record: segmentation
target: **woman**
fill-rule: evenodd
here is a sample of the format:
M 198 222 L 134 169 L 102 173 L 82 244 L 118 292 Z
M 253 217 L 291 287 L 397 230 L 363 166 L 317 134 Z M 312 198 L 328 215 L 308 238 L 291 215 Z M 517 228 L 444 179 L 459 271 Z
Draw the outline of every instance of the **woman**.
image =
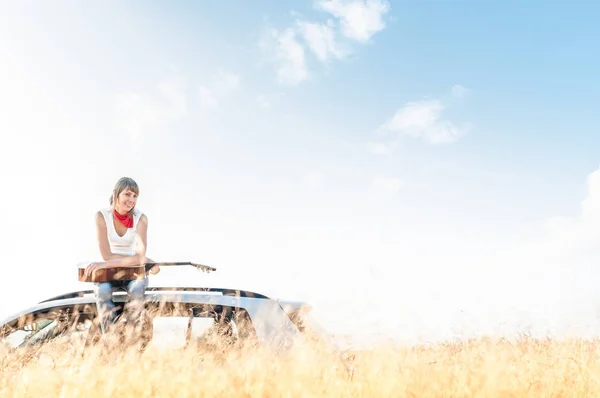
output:
M 146 257 L 148 218 L 136 206 L 139 193 L 139 187 L 133 179 L 123 176 L 115 185 L 110 200 L 110 207 L 96 212 L 96 222 L 97 236 L 100 252 L 104 262 L 93 263 L 86 267 L 85 274 L 92 274 L 96 269 L 115 267 L 138 267 L 143 263 L 153 261 Z M 126 290 L 132 299 L 127 306 L 127 317 L 135 322 L 141 320 L 145 290 L 148 285 L 148 277 L 144 275 L 141 279 L 96 283 L 96 292 L 97 306 L 101 329 L 104 334 L 108 325 L 114 321 L 115 316 L 114 311 L 115 307 L 112 297 L 113 291 L 119 289 Z M 155 266 L 149 272 L 155 274 L 159 272 L 159 268 Z

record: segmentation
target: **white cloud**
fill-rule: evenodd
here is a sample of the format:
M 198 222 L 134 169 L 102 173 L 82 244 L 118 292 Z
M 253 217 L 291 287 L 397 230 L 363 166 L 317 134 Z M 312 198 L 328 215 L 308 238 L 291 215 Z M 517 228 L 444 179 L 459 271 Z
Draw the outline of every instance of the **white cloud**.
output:
M 158 115 L 155 111 L 154 106 L 144 97 L 137 93 L 129 92 L 117 94 L 115 98 L 117 110 L 119 114 L 117 117 L 117 128 L 126 134 L 131 140 L 136 141 L 141 137 L 142 133 L 147 127 L 155 125 L 158 120 Z
M 382 0 L 322 0 L 317 4 L 320 8 L 328 12 L 340 20 L 342 33 L 347 37 L 360 42 L 366 42 L 376 33 L 384 29 L 386 25 L 383 20 L 383 15 L 389 11 L 390 7 L 389 2 Z
M 467 128 L 458 126 L 451 122 L 441 118 L 442 113 L 446 107 L 438 100 L 424 100 L 410 102 L 396 111 L 392 118 L 381 127 L 385 130 L 409 137 L 421 139 L 433 145 L 438 145 L 450 143 L 455 141 L 467 133 Z
M 336 39 L 335 26 L 331 20 L 326 23 L 298 22 L 298 26 L 301 34 L 308 46 L 320 62 L 326 63 L 332 59 L 341 59 L 347 54 L 342 48 L 340 44 Z
M 581 204 L 580 213 L 570 217 L 553 218 L 549 233 L 511 243 L 493 240 L 462 239 L 458 230 L 455 236 L 440 234 L 432 230 L 415 226 L 414 236 L 422 236 L 414 242 L 420 250 L 393 253 L 393 243 L 379 252 L 370 247 L 370 252 L 381 255 L 375 263 L 379 274 L 378 281 L 365 279 L 366 284 L 361 284 L 361 300 L 355 304 L 368 307 L 370 316 L 357 326 L 358 331 L 370 327 L 365 320 L 379 325 L 373 328 L 402 339 L 415 335 L 432 340 L 482 335 L 515 335 L 519 332 L 529 332 L 535 336 L 597 336 L 600 325 L 598 284 L 600 253 L 600 168 L 590 174 L 587 179 L 587 193 Z M 401 273 L 408 283 L 393 294 L 406 293 L 411 305 L 400 309 L 404 322 L 385 318 L 385 308 L 378 303 L 399 298 L 387 293 Z M 381 175 L 372 181 L 384 192 L 387 187 L 391 195 L 403 188 L 396 177 Z M 395 264 L 411 264 L 405 270 Z M 340 305 L 340 308 L 355 308 Z M 414 319 L 411 313 L 419 315 Z
M 403 185 L 403 181 L 399 178 L 390 176 L 381 175 L 374 177 L 373 182 L 373 186 L 378 190 L 384 193 L 389 194 L 394 194 L 398 193 L 401 189 Z
M 559 256 L 569 256 L 575 251 L 584 251 L 591 248 L 600 247 L 600 215 L 600 168 L 589 174 L 587 178 L 587 196 L 582 202 L 579 216 L 575 217 L 567 217 L 559 216 L 550 218 L 547 223 L 548 236 L 542 242 L 538 242 L 538 247 L 542 250 L 549 253 L 554 253 Z
M 463 86 L 459 84 L 452 86 L 452 94 L 455 98 L 460 99 L 462 99 L 466 97 L 470 92 L 470 90 Z
M 600 168 L 591 173 L 587 179 L 588 193 L 588 197 L 583 201 L 582 206 L 582 218 L 583 220 L 592 222 L 597 225 L 600 220 Z
M 159 86 L 159 91 L 165 99 L 165 105 L 164 109 L 167 119 L 174 120 L 182 118 L 187 112 L 187 104 L 184 83 L 181 79 L 170 78 L 158 84 Z
M 154 95 L 145 95 L 134 92 L 126 92 L 117 94 L 115 98 L 117 113 L 117 129 L 125 133 L 131 140 L 136 141 L 140 139 L 145 132 L 165 122 L 179 120 L 187 114 L 187 102 L 182 79 L 170 78 L 163 81 L 158 84 L 158 93 Z
M 239 76 L 235 74 L 225 71 L 221 70 L 218 74 L 215 79 L 214 86 L 214 90 L 221 95 L 228 94 L 239 89 L 241 85 Z
M 116 114 L 116 128 L 135 142 L 141 139 L 145 133 L 154 129 L 167 122 L 179 121 L 188 114 L 189 108 L 184 79 L 176 77 L 170 77 L 158 83 L 154 93 L 125 92 L 119 93 L 115 96 Z M 201 85 L 197 93 L 201 107 L 206 110 L 216 109 L 224 98 L 240 88 L 240 77 L 232 73 L 220 70 L 208 85 Z
M 225 71 L 221 70 L 213 79 L 209 85 L 201 85 L 199 88 L 199 99 L 201 108 L 205 110 L 213 110 L 217 108 L 222 100 L 223 100 L 232 93 L 240 89 L 241 83 L 238 75 Z
M 335 19 L 329 19 L 325 22 L 296 20 L 294 26 L 286 28 L 282 31 L 271 30 L 267 36 L 261 40 L 260 45 L 264 51 L 268 54 L 275 65 L 278 83 L 288 85 L 296 85 L 308 79 L 310 75 L 306 57 L 307 49 L 313 54 L 320 63 L 327 64 L 335 59 L 340 60 L 345 58 L 351 51 L 340 38 L 344 37 L 354 42 L 365 43 L 375 34 L 385 28 L 383 17 L 391 8 L 385 0 L 321 0 L 316 3 L 317 8 L 332 15 Z
M 547 219 L 541 234 L 519 245 L 506 255 L 512 258 L 520 258 L 521 263 L 527 261 L 534 270 L 540 273 L 545 273 L 571 270 L 580 267 L 591 259 L 600 260 L 600 230 L 598 226 L 600 222 L 600 167 L 587 176 L 587 193 L 580 206 L 580 211 L 575 216 L 555 216 Z
M 496 270 L 489 275 L 499 287 L 494 293 L 505 301 L 505 305 L 509 303 L 527 310 L 537 325 L 547 324 L 560 333 L 582 332 L 591 325 L 597 334 L 599 323 L 597 302 L 600 298 L 597 288 L 598 270 L 597 265 L 600 260 L 600 232 L 598 228 L 600 221 L 600 167 L 587 176 L 587 194 L 581 203 L 580 213 L 574 216 L 550 217 L 542 234 L 506 247 L 501 247 L 496 253 L 491 253 L 486 268 Z
M 376 142 L 372 142 L 367 144 L 367 149 L 372 153 L 376 154 L 383 155 L 391 153 L 391 149 L 389 144 Z
M 218 101 L 215 97 L 211 90 L 205 86 L 200 86 L 199 91 L 199 97 L 200 105 L 202 109 L 216 109 L 218 106 Z
M 321 172 L 311 172 L 313 173 L 308 173 L 303 176 L 303 181 L 306 185 L 313 186 L 318 186 L 322 185 L 325 181 L 325 174 Z
M 259 106 L 265 109 L 269 109 L 273 105 L 277 105 L 284 98 L 284 94 L 281 92 L 272 92 L 274 93 L 265 94 L 263 93 L 256 96 L 255 100 Z
M 256 97 L 256 101 L 260 106 L 264 108 L 268 108 L 270 107 L 270 103 L 266 96 L 261 94 Z
M 261 42 L 261 46 L 264 51 L 269 54 L 276 68 L 277 80 L 280 84 L 289 85 L 296 85 L 309 78 L 309 72 L 306 63 L 304 46 L 297 40 L 297 32 L 292 28 L 288 28 L 283 31 L 272 30 L 268 36 Z

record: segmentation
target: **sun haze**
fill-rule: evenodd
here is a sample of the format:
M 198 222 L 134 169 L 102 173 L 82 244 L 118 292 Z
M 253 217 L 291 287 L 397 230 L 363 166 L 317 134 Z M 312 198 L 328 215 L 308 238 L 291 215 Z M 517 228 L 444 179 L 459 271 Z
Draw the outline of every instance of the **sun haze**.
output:
M 77 263 L 100 260 L 93 221 L 97 210 L 107 207 L 113 185 L 122 175 L 134 178 L 141 187 L 137 205 L 148 217 L 148 256 L 159 261 L 195 261 L 219 268 L 214 275 L 166 268 L 152 279 L 151 285 L 187 284 L 239 288 L 311 303 L 315 316 L 329 332 L 363 341 L 382 336 L 413 342 L 479 335 L 527 333 L 556 336 L 597 334 L 600 272 L 600 137 L 597 126 L 600 59 L 596 41 L 600 28 L 594 19 L 600 9 L 591 2 L 583 6 L 534 2 L 519 6 L 498 2 L 389 2 L 385 0 L 320 0 L 301 2 L 243 2 L 229 7 L 220 2 L 123 2 L 1 3 L 0 12 L 0 173 L 2 185 L 0 313 L 3 317 L 48 297 L 89 286 L 76 280 Z

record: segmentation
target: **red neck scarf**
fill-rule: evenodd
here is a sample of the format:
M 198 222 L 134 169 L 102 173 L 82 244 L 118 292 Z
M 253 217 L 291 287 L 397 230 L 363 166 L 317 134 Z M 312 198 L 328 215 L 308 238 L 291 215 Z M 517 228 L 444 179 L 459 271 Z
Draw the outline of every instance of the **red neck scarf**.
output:
M 122 224 L 128 228 L 132 228 L 133 226 L 133 217 L 128 214 L 128 213 L 124 215 L 119 214 L 116 210 L 112 210 L 114 215 Z

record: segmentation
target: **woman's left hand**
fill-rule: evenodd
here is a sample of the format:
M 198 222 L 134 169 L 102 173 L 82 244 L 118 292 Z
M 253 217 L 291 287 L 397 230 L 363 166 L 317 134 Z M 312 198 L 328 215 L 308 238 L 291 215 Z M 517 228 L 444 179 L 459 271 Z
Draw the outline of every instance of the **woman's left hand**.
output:
M 157 265 L 153 266 L 149 271 L 149 273 L 153 275 L 157 274 L 160 270 L 160 267 Z

